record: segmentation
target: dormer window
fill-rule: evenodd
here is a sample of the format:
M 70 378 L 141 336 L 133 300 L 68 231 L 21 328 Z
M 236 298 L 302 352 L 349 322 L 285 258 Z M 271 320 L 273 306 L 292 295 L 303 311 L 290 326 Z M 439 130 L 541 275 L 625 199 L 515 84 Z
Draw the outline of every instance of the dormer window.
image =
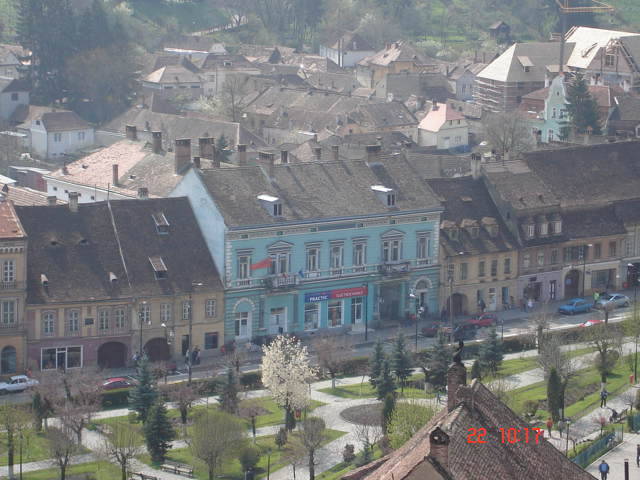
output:
M 156 279 L 163 279 L 167 278 L 167 268 L 161 256 L 156 256 L 152 257 L 148 257 L 153 269 Z
M 527 225 L 527 235 L 529 238 L 533 238 L 535 235 L 535 226 L 534 224 L 531 224 Z
M 262 194 L 257 196 L 257 198 L 270 215 L 274 217 L 281 217 L 283 214 L 283 208 L 281 200 L 277 197 L 270 195 L 266 194 Z
M 396 202 L 396 197 L 395 193 L 391 193 L 387 194 L 387 206 L 391 207 L 395 206 Z
M 153 213 L 152 215 L 156 228 L 158 234 L 164 235 L 169 234 L 169 229 L 170 225 L 165 216 L 163 212 Z
M 459 232 L 457 228 L 452 228 L 450 229 L 449 230 L 449 235 L 451 239 L 452 240 L 457 241 L 459 236 Z
M 388 207 L 396 207 L 396 192 L 391 188 L 381 185 L 374 185 L 370 188 L 376 195 L 380 200 L 382 202 Z

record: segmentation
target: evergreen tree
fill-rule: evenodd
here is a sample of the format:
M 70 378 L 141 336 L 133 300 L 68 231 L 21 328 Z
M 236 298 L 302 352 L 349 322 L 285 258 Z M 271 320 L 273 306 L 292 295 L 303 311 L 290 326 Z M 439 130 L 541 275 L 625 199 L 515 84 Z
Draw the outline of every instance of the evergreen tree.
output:
M 395 409 L 396 403 L 395 397 L 392 393 L 388 393 L 384 398 L 384 403 L 383 405 L 381 422 L 383 434 L 387 435 L 387 427 Z
M 490 331 L 487 339 L 481 346 L 479 354 L 479 359 L 481 367 L 495 375 L 499 368 L 503 359 L 503 350 L 502 341 L 498 339 L 498 336 L 495 327 L 492 327 Z
M 223 134 L 216 140 L 216 149 L 215 154 L 218 161 L 225 162 L 229 162 L 229 149 L 228 151 L 229 144 L 224 134 Z
M 375 344 L 372 356 L 369 361 L 369 365 L 370 371 L 369 375 L 370 377 L 369 381 L 373 388 L 375 388 L 377 379 L 379 378 L 382 371 L 382 365 L 384 361 L 385 357 L 382 341 L 378 339 Z
M 384 399 L 388 393 L 394 394 L 396 389 L 396 385 L 394 380 L 392 376 L 389 361 L 385 359 L 382 365 L 382 370 L 380 375 L 376 382 L 377 396 L 378 400 Z
M 422 360 L 422 369 L 425 375 L 425 380 L 431 384 L 436 390 L 443 391 L 446 385 L 447 372 L 452 359 L 452 348 L 447 344 L 445 336 L 442 332 L 438 332 L 437 341 L 432 348 L 427 351 Z
M 168 418 L 167 411 L 163 403 L 160 400 L 151 407 L 148 413 L 147 420 L 144 426 L 144 433 L 147 449 L 151 457 L 153 462 L 162 463 L 166 459 L 166 454 L 170 447 L 170 443 L 175 437 L 175 432 Z
M 602 133 L 600 123 L 597 103 L 590 94 L 587 83 L 583 75 L 578 72 L 567 88 L 567 110 L 569 114 L 572 127 L 579 133 L 586 133 L 590 126 L 593 134 L 598 135 Z
M 410 354 L 407 350 L 404 336 L 401 332 L 398 336 L 394 345 L 391 361 L 392 361 L 392 368 L 395 376 L 401 387 L 401 391 L 403 391 L 407 378 L 411 375 L 412 371 Z
M 101 47 L 108 47 L 117 40 L 123 41 L 123 38 L 117 39 L 113 37 L 104 6 L 103 0 L 94 0 L 90 8 L 87 8 L 81 15 L 78 22 L 78 37 L 83 40 L 81 47 L 84 50 L 91 50 Z
M 222 410 L 228 413 L 234 414 L 237 413 L 239 401 L 238 398 L 238 391 L 237 382 L 232 368 L 229 368 L 227 374 L 227 378 L 223 388 L 220 400 L 220 405 Z
M 481 369 L 479 360 L 476 359 L 473 363 L 472 365 L 471 374 L 471 378 L 481 380 Z
M 278 430 L 278 431 L 275 437 L 274 442 L 278 448 L 278 449 L 282 449 L 283 446 L 286 445 L 288 439 L 287 430 L 286 428 L 282 427 Z
M 562 406 L 562 385 L 561 380 L 555 368 L 552 368 L 550 372 L 547 384 L 547 408 L 551 415 L 553 421 L 557 423 L 560 419 L 560 413 Z
M 148 359 L 145 354 L 139 362 L 137 371 L 138 379 L 138 383 L 131 391 L 129 395 L 129 403 L 130 409 L 136 411 L 141 421 L 145 422 L 149 411 L 158 397 L 158 393 L 155 387 L 153 377 L 149 366 Z

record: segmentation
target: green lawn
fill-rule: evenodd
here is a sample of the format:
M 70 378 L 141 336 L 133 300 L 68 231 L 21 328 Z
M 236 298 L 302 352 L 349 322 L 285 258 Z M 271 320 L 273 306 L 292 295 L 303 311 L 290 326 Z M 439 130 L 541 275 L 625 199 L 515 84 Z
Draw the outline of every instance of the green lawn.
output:
M 600 401 L 599 389 L 600 383 L 600 376 L 595 367 L 580 370 L 578 374 L 569 384 L 567 396 L 579 399 L 566 407 L 566 416 L 573 419 L 581 417 L 598 406 Z M 509 395 L 511 407 L 518 413 L 522 414 L 524 410 L 523 405 L 526 400 L 545 400 L 546 395 L 546 382 L 539 382 L 528 386 L 512 390 Z M 607 389 L 614 396 L 628 386 L 628 369 L 624 357 L 617 364 L 612 374 L 608 376 Z M 540 410 L 536 415 L 545 419 L 548 415 L 548 411 Z M 591 392 L 585 395 L 580 392 Z
M 50 458 L 47 441 L 44 435 L 33 432 L 27 436 L 23 445 L 23 463 L 31 462 Z M 0 437 L 1 454 L 0 457 L 0 466 L 4 466 L 8 464 L 8 459 L 6 445 L 6 434 L 1 432 Z M 19 456 L 18 445 L 16 445 L 14 464 L 19 463 Z
M 89 478 L 97 480 L 115 480 L 120 478 L 121 473 L 119 467 L 107 462 L 92 462 L 78 465 L 71 465 L 67 470 L 67 476 L 72 475 L 78 475 L 87 474 Z M 58 468 L 37 471 L 23 474 L 24 480 L 58 480 L 60 477 Z
M 257 438 L 256 445 L 261 453 L 261 457 L 256 470 L 257 478 L 262 478 L 266 476 L 268 462 L 270 465 L 270 471 L 273 472 L 285 466 L 287 462 L 281 458 L 283 452 L 276 447 L 274 440 L 275 436 L 264 436 Z M 194 458 L 188 448 L 169 450 L 167 458 L 169 460 L 178 462 L 194 466 L 195 472 L 195 478 L 204 480 L 208 478 L 208 473 L 205 465 L 199 460 Z M 228 480 L 243 480 L 244 476 L 239 461 L 235 459 L 224 464 L 221 472 L 219 472 L 215 475 Z M 334 430 L 326 429 L 327 438 L 324 444 L 328 443 L 344 435 L 345 432 Z M 149 455 L 140 456 L 140 460 L 152 466 Z
M 336 396 L 336 397 L 353 399 L 362 398 L 376 398 L 376 392 L 368 381 L 366 381 L 360 384 L 339 386 L 334 389 L 329 387 L 329 388 L 320 389 L 319 391 L 325 393 Z M 430 398 L 434 396 L 431 394 L 426 395 L 424 391 L 416 388 L 405 388 L 401 397 L 410 398 Z M 400 389 L 398 389 L 398 394 L 400 394 Z
M 344 475 L 357 467 L 354 462 L 350 463 L 340 462 L 330 469 L 315 477 L 318 480 L 340 480 L 342 477 Z M 378 459 L 382 456 L 382 452 L 379 447 L 375 447 L 373 451 L 372 461 Z

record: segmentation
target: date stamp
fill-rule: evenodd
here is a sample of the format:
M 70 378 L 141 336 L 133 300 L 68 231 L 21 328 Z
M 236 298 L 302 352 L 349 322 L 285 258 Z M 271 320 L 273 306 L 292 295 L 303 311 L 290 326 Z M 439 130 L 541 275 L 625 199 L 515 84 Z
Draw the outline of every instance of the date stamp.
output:
M 537 427 L 531 428 L 526 427 L 520 428 L 504 428 L 500 427 L 498 430 L 500 434 L 501 444 L 532 443 L 539 444 L 540 435 L 543 435 L 543 430 Z M 484 428 L 469 428 L 468 430 L 467 443 L 484 444 L 489 443 L 486 439 L 488 431 Z

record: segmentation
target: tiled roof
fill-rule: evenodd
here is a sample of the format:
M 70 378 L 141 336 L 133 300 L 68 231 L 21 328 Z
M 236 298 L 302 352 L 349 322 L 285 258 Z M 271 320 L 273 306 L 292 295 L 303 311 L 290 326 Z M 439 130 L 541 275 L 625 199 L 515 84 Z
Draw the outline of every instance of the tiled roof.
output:
M 413 114 L 409 111 L 405 105 L 399 102 L 385 102 L 381 103 L 360 105 L 357 110 L 358 114 L 354 113 L 351 117 L 358 123 L 362 123 L 374 128 L 379 129 L 411 125 L 417 125 L 417 121 Z
M 533 441 L 513 443 L 502 442 L 500 429 L 516 428 L 522 430 L 530 427 L 483 385 L 475 379 L 470 386 L 458 387 L 457 396 L 460 404 L 449 412 L 445 408 L 434 417 L 404 445 L 389 455 L 382 465 L 371 473 L 360 477 L 357 470 L 345 475 L 343 479 L 360 478 L 367 480 L 399 480 L 412 479 L 437 480 L 441 479 L 462 480 L 509 480 L 516 479 L 539 480 L 561 479 L 582 480 L 594 480 L 593 476 L 567 458 L 546 439 L 541 438 L 537 444 Z M 437 461 L 438 454 L 431 445 L 430 434 L 438 428 L 449 437 L 447 465 Z M 470 429 L 483 428 L 487 430 L 486 443 L 468 443 Z M 418 472 L 426 472 L 421 478 Z
M 567 33 L 566 40 L 569 43 L 574 43 L 575 47 L 571 54 L 567 54 L 567 59 L 566 63 L 569 67 L 581 69 L 587 69 L 598 53 L 600 48 L 606 46 L 611 40 L 629 36 L 636 36 L 639 34 L 633 33 L 580 26 L 573 29 Z
M 11 92 L 27 92 L 31 90 L 30 84 L 27 79 L 16 79 L 5 77 L 0 77 L 0 92 L 8 93 Z
M 16 213 L 13 203 L 10 201 L 0 201 L 0 239 L 6 240 L 15 239 L 20 239 L 26 236 L 25 230 L 24 230 L 19 218 Z
M 50 107 L 31 105 L 25 105 L 21 104 L 15 109 L 10 118 L 10 122 L 14 124 L 23 124 L 17 126 L 20 128 L 30 128 L 31 124 L 31 121 L 47 112 L 53 112 L 54 110 Z
M 425 130 L 433 132 L 438 132 L 447 121 L 466 121 L 465 116 L 453 108 L 447 103 L 436 103 L 438 109 L 431 108 L 427 114 L 422 120 L 419 125 L 419 128 Z
M 111 201 L 111 209 L 118 238 L 115 233 L 107 202 L 80 204 L 77 212 L 71 212 L 67 206 L 45 207 L 15 207 L 29 237 L 29 257 L 27 277 L 28 303 L 41 304 L 74 301 L 91 298 L 96 300 L 131 297 L 184 294 L 191 291 L 191 281 L 200 281 L 213 290 L 220 288 L 220 280 L 187 198 L 132 200 Z M 153 256 L 161 256 L 167 268 L 167 279 L 156 280 L 149 258 Z M 158 234 L 152 214 L 163 212 L 170 225 L 170 234 Z M 48 280 L 46 289 L 41 282 L 41 274 L 45 274 Z M 114 283 L 109 280 L 110 271 L 119 279 Z M 118 239 L 122 250 L 122 258 L 118 248 Z
M 277 165 L 271 168 L 253 167 L 203 170 L 200 174 L 204 183 L 220 210 L 227 225 L 231 227 L 274 224 L 316 219 L 360 217 L 365 215 L 386 214 L 398 211 L 440 209 L 440 205 L 432 191 L 421 179 L 410 163 L 401 154 L 370 163 L 363 161 L 313 162 L 284 165 Z M 262 193 L 281 198 L 283 211 L 282 218 L 272 217 L 256 198 Z M 375 185 L 383 185 L 396 191 L 396 207 L 387 207 L 370 188 Z
M 166 65 L 153 72 L 143 80 L 150 83 L 176 84 L 174 83 L 200 83 L 202 80 L 197 74 L 189 70 L 182 65 Z
M 387 66 L 394 62 L 414 62 L 417 64 L 422 64 L 427 63 L 425 56 L 420 53 L 411 45 L 402 41 L 397 41 L 389 45 L 386 48 L 379 51 L 374 54 L 363 59 L 357 64 L 362 65 L 367 65 L 371 64 L 381 66 Z
M 257 68 L 245 56 L 236 54 L 235 55 L 227 54 L 219 55 L 221 54 L 210 54 L 195 63 L 201 70 L 211 70 L 225 68 L 229 68 L 231 69 L 240 67 L 245 68 Z
M 40 118 L 44 127 L 48 132 L 79 130 L 91 128 L 89 124 L 74 112 L 70 111 L 52 111 L 54 112 L 43 113 Z
M 12 202 L 17 206 L 43 206 L 48 204 L 47 194 L 44 192 L 26 187 L 10 185 L 2 185 L 3 189 L 1 195 L 5 199 Z M 67 202 L 57 199 L 56 204 L 64 204 Z

